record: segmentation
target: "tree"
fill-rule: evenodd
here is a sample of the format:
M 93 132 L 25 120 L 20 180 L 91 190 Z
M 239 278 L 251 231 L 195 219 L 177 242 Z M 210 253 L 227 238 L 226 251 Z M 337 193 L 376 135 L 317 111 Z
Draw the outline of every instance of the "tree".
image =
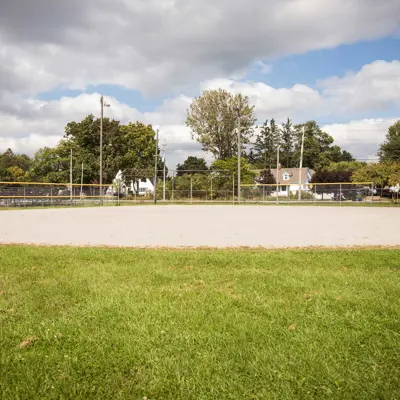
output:
M 367 164 L 365 162 L 353 161 L 342 161 L 338 162 L 331 162 L 325 169 L 324 167 L 324 171 L 347 171 L 351 172 L 351 174 L 365 166 Z
M 334 141 L 333 137 L 327 133 L 322 131 L 315 121 L 309 121 L 304 124 L 296 125 L 295 128 L 297 137 L 296 141 L 294 158 L 296 166 L 299 165 L 301 144 L 303 127 L 305 127 L 303 165 L 312 169 L 322 170 L 328 167 L 331 162 L 350 161 L 354 159 L 349 152 L 342 151 L 340 147 L 336 145 L 332 145 Z
M 82 163 L 84 167 L 84 178 L 83 183 L 98 183 L 99 174 L 100 138 L 100 119 L 95 119 L 92 114 L 79 122 L 73 121 L 67 124 L 64 137 L 54 149 L 46 148 L 41 149 L 35 154 L 30 175 L 37 180 L 49 182 L 69 182 L 70 151 L 73 150 L 73 183 L 80 183 Z M 152 177 L 154 173 L 155 133 L 151 125 L 145 125 L 139 122 L 122 125 L 117 121 L 104 118 L 103 125 L 103 178 L 105 183 L 111 183 L 120 169 L 126 178 L 136 181 L 140 178 Z M 163 174 L 163 160 L 159 157 L 158 169 L 160 178 Z
M 276 184 L 276 180 L 272 173 L 270 169 L 265 169 L 261 171 L 259 176 L 256 181 L 260 184 Z
M 347 182 L 345 183 L 351 182 L 351 180 L 352 172 L 350 171 L 339 170 L 335 171 L 317 171 L 313 176 L 311 180 L 311 183 L 334 183 Z
M 235 181 L 235 190 L 237 187 L 237 182 L 238 178 L 237 173 L 238 161 L 237 157 L 233 157 L 226 160 L 217 160 L 213 162 L 210 169 L 214 172 L 214 187 L 220 190 L 232 190 L 233 184 Z M 250 165 L 247 159 L 243 158 L 241 160 L 241 184 L 254 184 L 255 180 L 255 173 L 250 169 Z
M 32 161 L 32 165 L 28 175 L 30 180 L 41 182 L 64 183 L 69 181 L 69 157 L 62 152 L 60 148 L 50 148 L 46 147 L 40 149 L 36 152 Z
M 281 132 L 281 155 L 280 157 L 281 161 L 281 165 L 287 168 L 296 167 L 293 164 L 293 154 L 295 142 L 296 141 L 295 136 L 295 132 L 293 128 L 291 120 L 288 117 L 286 123 L 282 123 Z
M 260 133 L 256 138 L 256 140 L 253 146 L 256 167 L 257 166 L 271 169 L 276 163 L 277 149 L 280 144 L 280 131 L 273 118 L 269 124 L 267 119 L 261 128 Z
M 208 167 L 204 158 L 200 158 L 192 156 L 189 156 L 183 163 L 182 165 L 178 164 L 176 169 L 177 175 L 177 176 L 181 176 L 185 174 L 192 174 L 203 173 L 208 170 Z
M 248 97 L 243 96 L 239 94 L 234 95 L 223 89 L 204 91 L 201 96 L 194 99 L 187 112 L 186 124 L 191 130 L 193 138 L 202 145 L 204 151 L 211 152 L 216 160 L 225 160 L 237 155 L 238 149 L 237 134 L 236 130 L 237 122 L 237 108 L 239 109 L 241 125 L 241 140 L 243 144 L 247 144 L 252 133 L 254 124 L 256 119 L 254 115 L 254 106 L 250 106 Z
M 24 154 L 15 154 L 11 149 L 7 149 L 4 153 L 0 154 L 0 181 L 21 181 L 26 179 L 26 173 L 30 167 L 31 161 L 30 157 Z
M 388 186 L 391 175 L 396 169 L 400 167 L 400 163 L 396 163 L 392 164 L 388 163 L 375 163 L 371 164 L 367 164 L 358 170 L 354 172 L 351 178 L 353 182 L 373 182 L 375 187 L 380 188 L 384 188 Z
M 400 162 L 400 120 L 399 120 L 389 128 L 386 138 L 385 142 L 380 146 L 380 150 L 378 154 L 381 162 Z

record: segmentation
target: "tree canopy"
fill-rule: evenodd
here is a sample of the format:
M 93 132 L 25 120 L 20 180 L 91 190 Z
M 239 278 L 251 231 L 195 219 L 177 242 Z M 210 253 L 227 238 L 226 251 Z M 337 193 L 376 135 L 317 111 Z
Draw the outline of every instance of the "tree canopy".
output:
M 386 137 L 385 142 L 381 144 L 379 152 L 380 162 L 400 162 L 400 120 L 396 122 L 396 123 L 389 127 Z
M 400 183 L 400 163 L 389 163 L 386 162 L 382 163 L 378 163 L 366 164 L 361 168 L 354 172 L 351 178 L 353 182 L 373 182 L 375 186 L 379 188 L 383 188 L 389 186 L 395 186 Z
M 47 182 L 69 182 L 69 175 L 70 151 L 73 150 L 73 183 L 80 183 L 82 163 L 84 170 L 84 183 L 97 183 L 99 174 L 100 136 L 100 120 L 90 115 L 79 122 L 72 121 L 67 124 L 64 137 L 55 148 L 43 148 L 38 151 L 33 158 L 30 175 L 35 180 Z M 139 122 L 122 125 L 118 121 L 104 118 L 103 123 L 103 180 L 108 183 L 112 182 L 119 170 L 123 171 L 124 175 L 137 179 L 139 177 L 151 176 L 154 167 L 155 141 L 155 133 L 151 125 L 146 125 Z M 159 170 L 163 169 L 163 161 L 159 157 Z
M 181 176 L 185 174 L 188 174 L 203 173 L 208 170 L 208 167 L 206 162 L 204 158 L 200 158 L 192 156 L 190 156 L 182 163 L 184 164 L 178 164 L 176 169 L 177 175 L 177 176 Z
M 11 149 L 7 149 L 4 153 L 0 154 L 0 181 L 8 182 L 13 180 L 13 182 L 25 180 L 26 176 L 31 164 L 31 160 L 30 157 L 24 154 L 15 154 Z
M 269 168 L 268 169 L 266 168 L 261 171 L 259 176 L 256 181 L 260 184 L 276 184 L 276 180 L 274 176 Z
M 271 121 L 266 120 L 260 129 L 260 133 L 256 137 L 255 143 L 252 147 L 252 154 L 253 160 L 254 165 L 263 168 L 272 168 L 276 166 L 277 154 L 277 150 L 281 143 L 281 132 L 274 119 L 271 119 Z
M 200 97 L 194 99 L 187 112 L 186 124 L 191 130 L 193 139 L 202 145 L 204 151 L 211 152 L 216 160 L 225 160 L 237 156 L 238 148 L 237 134 L 236 130 L 237 124 L 237 109 L 239 110 L 241 126 L 241 140 L 243 144 L 249 143 L 250 137 L 253 131 L 253 127 L 256 120 L 254 113 L 254 106 L 250 106 L 248 97 L 238 94 L 234 95 L 223 89 L 204 91 Z

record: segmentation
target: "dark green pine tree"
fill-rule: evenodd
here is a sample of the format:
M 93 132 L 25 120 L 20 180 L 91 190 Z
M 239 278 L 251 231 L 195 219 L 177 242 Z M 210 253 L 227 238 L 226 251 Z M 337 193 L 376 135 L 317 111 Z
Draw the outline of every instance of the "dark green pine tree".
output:
M 277 148 L 280 144 L 281 138 L 281 134 L 279 128 L 276 124 L 274 119 L 271 119 L 269 124 L 267 119 L 261 128 L 260 133 L 257 137 L 253 147 L 256 161 L 257 161 L 257 165 L 267 168 L 271 168 L 275 167 L 277 154 Z
M 286 123 L 282 123 L 281 132 L 281 156 L 280 154 L 281 165 L 286 168 L 291 168 L 296 166 L 293 163 L 293 155 L 296 138 L 296 134 L 291 121 L 288 117 Z

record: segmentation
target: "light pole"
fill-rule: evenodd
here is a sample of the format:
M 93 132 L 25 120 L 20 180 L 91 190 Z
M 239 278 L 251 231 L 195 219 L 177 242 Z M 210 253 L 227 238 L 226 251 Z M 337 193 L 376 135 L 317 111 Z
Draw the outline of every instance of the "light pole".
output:
M 277 175 L 276 184 L 276 192 L 277 204 L 279 201 L 279 181 L 280 183 L 279 176 L 279 164 L 280 166 L 279 161 L 280 151 L 280 147 L 278 144 L 277 151 L 277 164 L 276 166 L 277 170 L 276 177 Z
M 163 200 L 165 203 L 166 199 L 166 143 L 164 143 L 163 148 L 163 156 L 164 160 L 163 165 Z
M 72 205 L 73 195 L 73 151 L 71 147 L 70 152 L 70 199 Z
M 154 198 L 153 200 L 155 205 L 157 202 L 157 181 L 158 163 L 158 143 L 159 131 L 157 128 L 156 133 L 155 154 L 155 165 L 154 184 Z
M 300 202 L 301 198 L 302 182 L 302 176 L 303 158 L 304 148 L 305 130 L 305 125 L 303 125 L 302 135 L 301 148 L 300 162 L 299 171 L 299 188 L 298 199 Z
M 100 161 L 99 159 L 100 167 L 100 174 L 99 172 L 100 178 L 100 188 L 99 192 L 101 201 L 102 201 L 103 193 L 102 183 L 103 179 L 103 153 L 102 155 L 103 149 L 103 121 L 104 107 L 111 107 L 109 106 L 111 105 L 104 101 L 104 98 L 102 94 L 100 98 L 101 109 L 100 130 Z
M 238 181 L 237 185 L 238 189 L 238 204 L 240 204 L 241 200 L 241 127 L 240 112 L 240 108 L 236 106 L 235 110 L 237 114 L 237 130 L 238 150 Z

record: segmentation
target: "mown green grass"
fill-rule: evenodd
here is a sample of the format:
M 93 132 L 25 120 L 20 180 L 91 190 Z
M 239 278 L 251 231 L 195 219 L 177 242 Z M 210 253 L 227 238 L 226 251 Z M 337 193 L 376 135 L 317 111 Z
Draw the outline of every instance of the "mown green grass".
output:
M 400 250 L 304 250 L 288 251 L 236 250 L 150 250 L 2 246 L 0 253 L 0 399 L 175 399 L 399 399 L 400 393 Z

